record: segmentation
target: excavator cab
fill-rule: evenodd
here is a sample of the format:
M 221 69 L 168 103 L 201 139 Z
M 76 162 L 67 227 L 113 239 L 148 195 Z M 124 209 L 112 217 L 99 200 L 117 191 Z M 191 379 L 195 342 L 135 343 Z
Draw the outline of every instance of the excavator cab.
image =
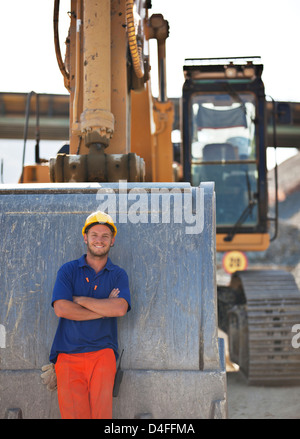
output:
M 213 181 L 215 185 L 216 199 L 216 251 L 262 251 L 268 248 L 270 240 L 268 228 L 271 220 L 268 216 L 267 180 L 266 159 L 267 137 L 266 122 L 266 103 L 262 76 L 263 67 L 256 57 L 247 58 L 189 59 L 184 67 L 185 78 L 182 100 L 182 128 L 184 179 L 196 186 L 205 181 Z M 274 270 L 246 270 L 233 273 L 229 286 L 218 286 L 218 311 L 219 327 L 228 334 L 230 358 L 239 365 L 249 384 L 275 385 L 300 382 L 299 368 L 300 358 L 292 347 L 291 329 L 300 317 L 300 296 L 298 288 L 291 273 Z
M 255 63 L 251 60 L 234 64 L 230 59 L 204 60 L 191 60 L 184 66 L 185 80 L 182 99 L 183 111 L 182 129 L 183 145 L 184 180 L 191 182 L 193 186 L 198 186 L 201 181 L 214 181 L 217 199 L 216 208 L 217 238 L 217 249 L 223 251 L 234 247 L 235 250 L 245 250 L 250 245 L 253 250 L 265 250 L 269 243 L 267 228 L 266 143 L 265 118 L 265 100 L 264 87 L 261 77 L 263 66 Z

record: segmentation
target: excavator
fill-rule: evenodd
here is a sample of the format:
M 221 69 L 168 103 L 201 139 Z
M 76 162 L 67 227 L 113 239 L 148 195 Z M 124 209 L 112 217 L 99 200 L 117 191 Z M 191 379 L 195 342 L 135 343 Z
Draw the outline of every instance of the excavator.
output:
M 65 60 L 61 54 L 59 36 L 60 0 L 55 0 L 53 16 L 54 42 L 58 64 L 69 96 L 69 141 L 48 164 L 40 160 L 37 144 L 35 167 L 23 166 L 20 182 L 15 185 L 1 185 L 0 192 L 2 241 L 2 281 L 0 301 L 0 388 L 0 418 L 60 418 L 56 391 L 43 384 L 41 374 L 49 361 L 49 354 L 57 324 L 57 318 L 51 310 L 51 297 L 57 271 L 63 263 L 81 256 L 86 250 L 80 233 L 86 217 L 93 211 L 102 210 L 110 214 L 117 225 L 118 235 L 110 254 L 112 260 L 126 270 L 129 278 L 132 301 L 132 310 L 118 322 L 119 347 L 122 361 L 118 366 L 122 380 L 114 394 L 113 419 L 166 419 L 227 418 L 227 391 L 224 341 L 218 334 L 215 252 L 215 192 L 213 182 L 202 182 L 196 187 L 179 179 L 181 167 L 173 163 L 173 149 L 171 135 L 174 113 L 173 103 L 166 97 L 166 39 L 169 33 L 169 24 L 160 13 L 149 16 L 151 0 L 71 0 L 69 12 L 70 26 L 67 38 Z M 151 91 L 149 45 L 151 38 L 157 41 L 159 96 L 154 100 Z M 27 100 L 26 122 L 29 118 L 30 103 L 38 100 L 38 95 L 30 93 Z M 189 426 L 178 424 L 181 432 Z
M 278 120 L 289 123 L 288 108 L 282 105 L 277 109 L 275 102 L 271 102 L 271 115 L 273 134 L 269 141 L 267 130 L 267 104 L 262 77 L 263 67 L 259 57 L 187 59 L 184 68 L 185 81 L 183 86 L 182 105 L 183 178 L 195 187 L 202 181 L 214 181 L 216 194 L 216 248 L 236 265 L 229 286 L 218 286 L 218 301 L 219 327 L 228 334 L 230 357 L 238 365 L 250 384 L 271 385 L 300 384 L 300 354 L 293 348 L 291 330 L 300 319 L 300 293 L 291 273 L 275 270 L 243 270 L 243 252 L 258 252 L 266 250 L 276 237 L 278 224 L 278 199 L 275 200 L 275 213 L 270 215 L 268 207 L 268 188 L 266 158 L 267 145 L 276 146 L 276 125 Z M 235 257 L 239 263 L 234 263 Z
M 133 299 L 132 311 L 119 324 L 123 379 L 114 401 L 114 418 L 227 418 L 227 393 L 224 342 L 218 335 L 218 326 L 228 334 L 231 360 L 237 363 L 250 384 L 283 384 L 299 382 L 299 357 L 291 342 L 291 328 L 300 318 L 299 291 L 289 273 L 274 271 L 235 271 L 228 287 L 216 287 L 216 251 L 263 251 L 270 243 L 267 198 L 266 147 L 266 101 L 261 76 L 263 67 L 255 58 L 189 60 L 184 67 L 185 80 L 182 97 L 182 143 L 179 161 L 174 162 L 171 135 L 174 117 L 174 105 L 166 94 L 166 39 L 169 34 L 169 24 L 160 13 L 149 16 L 152 1 L 114 0 L 70 0 L 70 27 L 66 42 L 66 54 L 63 62 L 59 39 L 59 0 L 55 0 L 53 17 L 54 41 L 58 64 L 69 96 L 69 142 L 48 164 L 37 162 L 33 168 L 24 166 L 18 186 L 2 185 L 0 192 L 2 215 L 3 291 L 0 310 L 1 388 L 0 417 L 59 418 L 56 393 L 46 390 L 40 381 L 40 369 L 46 362 L 57 322 L 49 307 L 56 271 L 62 263 L 82 254 L 82 244 L 75 239 L 85 217 L 93 210 L 106 208 L 116 221 L 119 231 L 112 259 L 128 271 Z M 149 39 L 157 40 L 159 97 L 152 98 Z

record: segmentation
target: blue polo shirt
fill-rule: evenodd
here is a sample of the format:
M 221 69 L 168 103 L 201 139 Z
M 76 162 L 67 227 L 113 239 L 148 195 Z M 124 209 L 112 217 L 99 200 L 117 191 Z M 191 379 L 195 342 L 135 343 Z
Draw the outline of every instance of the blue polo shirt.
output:
M 55 300 L 63 299 L 73 301 L 72 296 L 87 296 L 102 299 L 108 297 L 113 288 L 118 288 L 120 292 L 118 297 L 123 298 L 128 302 L 128 312 L 131 308 L 131 304 L 128 277 L 125 271 L 118 266 L 113 264 L 109 258 L 105 267 L 98 274 L 86 263 L 85 254 L 80 259 L 66 263 L 59 269 L 53 291 L 52 300 L 52 307 Z M 50 354 L 50 361 L 55 363 L 59 353 L 77 353 L 90 352 L 108 348 L 113 348 L 117 359 L 118 355 L 117 317 L 110 317 L 84 321 L 77 321 L 61 318 L 60 317 Z

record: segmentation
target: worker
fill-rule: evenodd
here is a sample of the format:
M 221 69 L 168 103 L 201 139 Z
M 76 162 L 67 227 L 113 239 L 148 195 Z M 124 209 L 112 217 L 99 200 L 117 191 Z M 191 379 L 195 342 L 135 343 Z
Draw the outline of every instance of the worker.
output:
M 52 304 L 56 315 L 60 318 L 50 354 L 50 361 L 55 364 L 59 407 L 62 419 L 112 419 L 113 388 L 116 370 L 116 361 L 118 357 L 117 317 L 124 316 L 131 308 L 130 294 L 128 278 L 125 270 L 113 264 L 108 256 L 110 248 L 114 245 L 117 229 L 111 217 L 103 212 L 97 211 L 87 217 L 82 232 L 87 249 L 87 253 L 78 259 L 64 264 L 58 271 L 52 297 Z

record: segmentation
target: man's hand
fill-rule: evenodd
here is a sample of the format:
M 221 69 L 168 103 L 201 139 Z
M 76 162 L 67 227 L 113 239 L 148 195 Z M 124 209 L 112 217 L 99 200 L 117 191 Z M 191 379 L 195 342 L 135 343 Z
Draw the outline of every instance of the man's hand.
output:
M 117 298 L 119 296 L 120 290 L 117 288 L 116 288 L 112 290 L 109 296 L 109 298 Z
M 54 364 L 50 363 L 51 364 L 44 365 L 42 368 L 42 372 L 41 377 L 43 384 L 47 386 L 48 391 L 53 391 L 57 389 L 57 381 Z

